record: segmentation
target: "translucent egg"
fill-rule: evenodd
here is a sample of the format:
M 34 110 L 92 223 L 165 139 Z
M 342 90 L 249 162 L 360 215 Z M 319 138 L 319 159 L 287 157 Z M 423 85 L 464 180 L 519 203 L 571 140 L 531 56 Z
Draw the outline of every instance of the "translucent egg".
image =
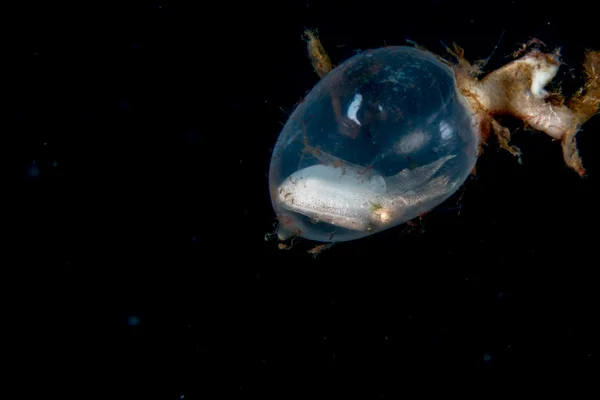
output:
M 336 242 L 358 239 L 404 223 L 436 207 L 454 193 L 468 177 L 477 160 L 479 141 L 472 117 L 462 96 L 457 92 L 453 70 L 429 53 L 412 47 L 396 46 L 364 52 L 347 60 L 322 78 L 293 112 L 281 132 L 273 151 L 270 167 L 269 182 L 272 204 L 279 220 L 278 233 L 281 240 L 295 235 L 320 242 Z

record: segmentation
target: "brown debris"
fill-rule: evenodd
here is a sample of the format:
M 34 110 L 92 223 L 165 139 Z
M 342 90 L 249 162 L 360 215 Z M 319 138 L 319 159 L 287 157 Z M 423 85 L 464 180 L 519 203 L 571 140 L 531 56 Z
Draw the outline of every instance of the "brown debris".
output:
M 491 123 L 495 134 L 501 147 L 509 152 L 514 156 L 518 158 L 518 162 L 521 164 L 522 163 L 521 156 L 522 153 L 518 147 L 509 144 L 511 135 L 509 129 L 501 125 L 494 119 L 490 118 Z
M 326 244 L 318 245 L 315 247 L 307 251 L 310 254 L 315 258 L 324 251 L 330 248 L 335 244 L 332 243 L 328 243 Z
M 474 110 L 480 117 L 482 132 L 486 130 L 484 121 L 489 120 L 501 146 L 520 159 L 520 151 L 515 147 L 509 145 L 510 132 L 493 119 L 493 115 L 512 115 L 522 120 L 526 126 L 545 133 L 555 139 L 561 140 L 564 160 L 568 166 L 582 176 L 586 174 L 576 146 L 575 136 L 585 122 L 598 112 L 600 101 L 600 57 L 598 52 L 587 51 L 584 66 L 586 84 L 573 98 L 566 102 L 560 91 L 549 93 L 543 88 L 553 79 L 561 63 L 559 49 L 552 53 L 544 53 L 536 49 L 530 51 L 522 57 L 488 74 L 480 80 L 475 77 L 469 63 L 464 58 L 464 54 L 461 50 L 454 53 L 459 59 L 458 64 L 454 67 L 460 91 L 467 99 Z M 539 40 L 532 43 L 539 46 Z M 525 44 L 523 50 L 530 45 Z
M 315 71 L 318 75 L 321 78 L 327 74 L 333 67 L 330 59 L 317 35 L 317 30 L 306 29 L 303 38 L 307 43 L 307 48 L 309 57 L 312 65 Z

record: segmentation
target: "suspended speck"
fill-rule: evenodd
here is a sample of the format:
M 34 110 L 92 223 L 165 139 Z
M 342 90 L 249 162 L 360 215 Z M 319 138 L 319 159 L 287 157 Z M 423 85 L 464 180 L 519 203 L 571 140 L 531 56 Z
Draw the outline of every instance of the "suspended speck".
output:
M 125 111 L 129 106 L 129 101 L 126 99 L 121 99 L 119 102 L 119 110 L 121 111 Z
M 493 359 L 492 358 L 490 354 L 486 353 L 485 353 L 483 357 L 484 362 L 488 363 L 489 362 Z
M 127 321 L 128 325 L 132 326 L 136 326 L 139 325 L 140 321 L 140 318 L 136 316 L 129 316 Z
M 39 176 L 40 172 L 40 170 L 34 161 L 28 166 L 27 171 L 27 175 L 31 177 L 35 177 Z
M 57 167 L 58 164 L 57 161 L 53 161 L 51 165 L 53 166 L 51 167 Z
M 197 142 L 198 141 L 200 136 L 198 131 L 192 129 L 186 133 L 186 136 L 188 143 L 192 144 Z
M 191 242 L 196 242 L 197 241 L 197 237 L 196 236 L 192 236 L 191 240 L 193 241 Z

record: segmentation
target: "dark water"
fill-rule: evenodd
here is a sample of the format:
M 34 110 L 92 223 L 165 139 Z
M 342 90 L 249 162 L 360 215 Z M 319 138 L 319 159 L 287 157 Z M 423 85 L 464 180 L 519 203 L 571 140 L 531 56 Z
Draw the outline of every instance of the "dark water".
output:
M 598 370 L 598 291 L 595 279 L 597 203 L 596 131 L 600 130 L 600 119 L 591 120 L 577 138 L 589 177 L 583 180 L 564 166 L 560 145 L 543 134 L 523 130 L 518 120 L 503 119 L 523 153 L 523 166 L 492 139 L 463 190 L 415 226 L 393 229 L 360 241 L 336 245 L 313 259 L 310 244 L 300 241 L 287 251 L 264 239 L 275 223 L 266 182 L 270 151 L 291 109 L 316 82 L 300 36 L 305 27 L 317 28 L 334 64 L 352 56 L 357 50 L 415 41 L 438 53 L 444 51 L 440 42 L 461 44 L 470 60 L 488 57 L 505 31 L 488 67 L 503 66 L 520 44 L 535 36 L 551 48 L 561 47 L 565 63 L 557 77 L 567 93 L 576 89 L 584 49 L 600 49 L 594 14 L 583 4 L 533 6 L 518 1 L 492 5 L 466 2 L 418 1 L 410 5 L 385 2 L 302 2 L 213 6 L 178 2 L 87 3 L 76 7 L 24 4 L 9 9 L 14 28 L 6 38 L 4 95 L 8 102 L 3 132 L 7 169 L 5 218 L 11 222 L 3 266 L 8 351 L 21 392 L 77 398 L 96 396 L 127 399 L 338 398 L 414 398 L 414 394 L 489 394 L 561 388 L 597 392 L 594 375 Z

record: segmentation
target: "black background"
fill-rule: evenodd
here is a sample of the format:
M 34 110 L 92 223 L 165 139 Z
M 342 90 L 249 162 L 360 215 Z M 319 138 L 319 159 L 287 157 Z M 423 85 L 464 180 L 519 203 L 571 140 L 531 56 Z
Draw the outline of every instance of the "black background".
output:
M 595 13 L 587 3 L 459 2 L 428 1 L 406 2 L 305 2 L 201 4 L 197 2 L 83 2 L 79 5 L 23 3 L 6 9 L 9 30 L 4 51 L 6 115 L 3 144 L 8 174 L 6 220 L 18 222 L 5 243 L 17 255 L 5 264 L 6 349 L 16 354 L 11 370 L 22 378 L 21 391 L 81 398 L 102 394 L 111 398 L 213 399 L 220 398 L 411 398 L 435 394 L 489 395 L 563 389 L 597 395 L 598 357 L 597 233 L 597 135 L 600 119 L 591 120 L 577 136 L 588 178 L 582 179 L 564 165 L 560 145 L 541 133 L 524 131 L 519 121 L 503 118 L 524 154 L 522 166 L 492 140 L 478 163 L 477 176 L 469 180 L 457 195 L 424 218 L 422 229 L 396 228 L 360 241 L 339 244 L 315 258 L 305 252 L 313 246 L 302 241 L 289 251 L 277 250 L 277 242 L 263 240 L 275 221 L 269 198 L 267 176 L 271 149 L 293 105 L 317 82 L 300 36 L 304 28 L 317 28 L 334 63 L 339 63 L 358 50 L 405 43 L 408 38 L 442 54 L 442 43 L 458 42 L 471 60 L 487 58 L 505 31 L 488 67 L 494 69 L 511 60 L 510 54 L 533 36 L 562 51 L 565 63 L 557 77 L 568 93 L 580 85 L 580 66 L 586 48 L 600 49 Z

